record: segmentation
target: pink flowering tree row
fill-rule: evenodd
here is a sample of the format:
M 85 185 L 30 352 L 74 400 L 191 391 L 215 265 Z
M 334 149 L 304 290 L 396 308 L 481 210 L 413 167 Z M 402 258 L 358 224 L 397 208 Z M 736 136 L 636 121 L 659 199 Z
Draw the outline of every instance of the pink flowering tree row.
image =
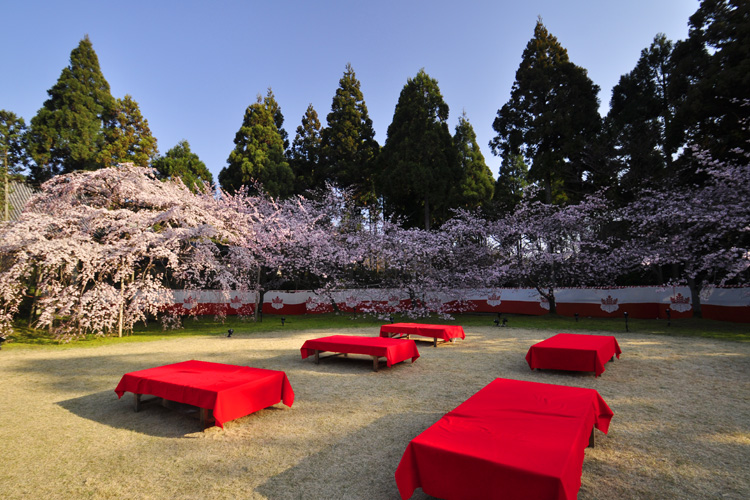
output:
M 347 192 L 332 188 L 312 198 L 296 197 L 280 200 L 242 190 L 234 194 L 209 190 L 193 193 L 177 180 L 159 181 L 150 169 L 128 165 L 55 177 L 44 185 L 41 193 L 29 203 L 20 220 L 0 224 L 0 335 L 7 335 L 21 312 L 27 313 L 34 326 L 48 329 L 63 340 L 86 334 L 122 334 L 138 322 L 159 316 L 168 322 L 175 319 L 164 312 L 172 288 L 257 291 L 260 298 L 266 288 L 301 282 L 337 307 L 335 293 L 345 289 L 397 290 L 411 299 L 390 309 L 416 317 L 431 314 L 446 314 L 444 297 L 449 293 L 455 309 L 464 301 L 456 290 L 508 286 L 532 287 L 549 302 L 551 312 L 555 311 L 555 291 L 558 287 L 612 285 L 623 273 L 672 266 L 677 272 L 673 278 L 691 285 L 694 307 L 699 311 L 701 290 L 710 285 L 747 284 L 750 259 L 750 164 L 747 151 L 736 150 L 737 162 L 718 162 L 696 150 L 703 165 L 704 184 L 677 189 L 648 189 L 624 207 L 614 209 L 603 195 L 589 197 L 574 205 L 561 206 L 539 203 L 530 191 L 512 214 L 490 221 L 477 212 L 458 212 L 438 230 L 405 229 L 398 224 L 362 215 Z
M 679 190 L 647 189 L 635 200 L 620 211 L 616 216 L 628 226 L 627 237 L 622 243 L 621 251 L 637 261 L 638 266 L 645 269 L 668 266 L 674 270 L 671 281 L 689 284 L 694 311 L 699 315 L 702 291 L 713 286 L 730 285 L 747 285 L 750 281 L 750 148 L 734 150 L 738 160 L 718 162 L 706 153 L 694 148 L 693 154 L 700 160 L 706 181 L 699 185 L 691 185 Z

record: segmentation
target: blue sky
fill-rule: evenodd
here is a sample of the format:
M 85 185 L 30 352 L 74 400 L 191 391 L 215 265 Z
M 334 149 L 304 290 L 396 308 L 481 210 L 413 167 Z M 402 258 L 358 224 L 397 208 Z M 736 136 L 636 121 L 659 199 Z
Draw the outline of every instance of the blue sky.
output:
M 687 38 L 689 16 L 698 9 L 699 0 L 559 0 L 489 1 L 405 0 L 213 1 L 131 0 L 127 2 L 71 0 L 66 1 L 2 0 L 0 108 L 15 112 L 29 122 L 43 104 L 78 42 L 88 33 L 115 98 L 130 94 L 138 103 L 163 153 L 185 138 L 216 178 L 230 153 L 246 107 L 271 86 L 284 115 L 291 141 L 309 103 L 314 106 L 323 124 L 347 62 L 353 66 L 376 131 L 376 139 L 382 146 L 402 87 L 422 68 L 437 81 L 450 111 L 449 122 L 452 132 L 463 110 L 473 126 L 488 165 L 496 175 L 501 160 L 491 154 L 488 143 L 495 135 L 491 126 L 498 109 L 508 100 L 523 50 L 532 37 L 537 17 L 568 51 L 571 61 L 587 70 L 591 79 L 600 87 L 601 114 L 607 113 L 612 88 L 622 75 L 633 69 L 642 49 L 647 48 L 658 32 L 675 41 Z

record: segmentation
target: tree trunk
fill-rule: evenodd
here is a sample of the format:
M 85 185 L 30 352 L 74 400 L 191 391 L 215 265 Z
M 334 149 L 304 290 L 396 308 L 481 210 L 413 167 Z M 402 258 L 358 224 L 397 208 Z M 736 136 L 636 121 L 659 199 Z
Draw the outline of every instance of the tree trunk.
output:
M 536 287 L 536 289 L 541 296 L 547 299 L 549 306 L 549 314 L 556 314 L 556 302 L 553 288 L 549 288 L 546 294 L 540 287 Z
M 691 294 L 691 298 L 693 309 L 693 316 L 695 317 L 702 318 L 701 302 L 700 295 L 702 288 L 701 284 L 697 280 L 693 278 L 688 278 L 687 280 Z
M 552 183 L 551 174 L 547 173 L 545 176 L 544 185 L 545 197 L 545 201 L 548 205 L 552 203 Z
M 430 216 L 429 197 L 425 195 L 424 206 L 425 228 L 425 230 L 429 231 L 430 229 Z
M 261 309 L 263 300 L 262 293 L 260 287 L 261 266 L 258 266 L 258 270 L 256 278 L 256 285 L 255 289 L 256 293 L 255 300 L 254 317 L 254 321 L 257 323 L 259 319 L 260 307 Z M 260 319 L 262 322 L 262 316 L 261 314 Z
M 123 324 L 124 308 L 124 280 L 121 276 L 121 281 L 120 286 L 121 284 L 120 299 L 119 309 L 118 328 L 118 337 L 122 337 Z

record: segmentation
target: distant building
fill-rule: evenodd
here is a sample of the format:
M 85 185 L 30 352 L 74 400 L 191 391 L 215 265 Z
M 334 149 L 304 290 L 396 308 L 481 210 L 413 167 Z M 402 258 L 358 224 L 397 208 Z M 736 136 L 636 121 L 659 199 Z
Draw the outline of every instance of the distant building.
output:
M 17 220 L 22 212 L 27 202 L 38 191 L 22 181 L 9 180 L 8 209 L 9 220 Z M 5 220 L 5 208 L 3 205 L 0 209 L 0 220 Z M 4 186 L 0 185 L 0 189 L 4 189 Z

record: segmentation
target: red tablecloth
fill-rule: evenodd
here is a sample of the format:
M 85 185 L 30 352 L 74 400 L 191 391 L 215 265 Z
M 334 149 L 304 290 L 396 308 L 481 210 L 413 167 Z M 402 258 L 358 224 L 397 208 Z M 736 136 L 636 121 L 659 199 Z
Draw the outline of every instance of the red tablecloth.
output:
M 596 390 L 505 379 L 496 379 L 412 440 L 407 447 L 395 473 L 396 482 L 402 499 L 408 499 L 419 486 L 427 494 L 443 499 L 507 499 L 575 499 L 580 488 L 584 452 L 594 425 L 606 434 L 613 413 Z
M 392 337 L 396 335 L 416 335 L 430 337 L 449 341 L 455 338 L 465 339 L 465 334 L 462 327 L 457 325 L 441 325 L 410 323 L 393 323 L 395 324 L 382 325 L 380 329 L 380 337 Z
M 339 353 L 360 354 L 374 356 L 385 357 L 388 367 L 411 358 L 413 363 L 420 355 L 413 340 L 373 337 L 365 337 L 345 335 L 335 335 L 306 341 L 301 348 L 302 359 L 315 354 L 315 350 Z
M 294 400 L 294 393 L 285 373 L 281 371 L 192 360 L 133 372 L 124 375 L 115 389 L 119 399 L 125 392 L 151 395 L 173 401 L 213 410 L 213 415 L 217 425 L 223 428 L 223 423 L 241 417 L 283 401 L 285 405 L 291 407 Z
M 621 350 L 614 336 L 590 335 L 561 333 L 534 345 L 527 352 L 526 359 L 531 369 L 549 369 L 579 371 L 593 371 L 597 377 L 605 371 L 605 364 L 614 356 L 620 357 Z

